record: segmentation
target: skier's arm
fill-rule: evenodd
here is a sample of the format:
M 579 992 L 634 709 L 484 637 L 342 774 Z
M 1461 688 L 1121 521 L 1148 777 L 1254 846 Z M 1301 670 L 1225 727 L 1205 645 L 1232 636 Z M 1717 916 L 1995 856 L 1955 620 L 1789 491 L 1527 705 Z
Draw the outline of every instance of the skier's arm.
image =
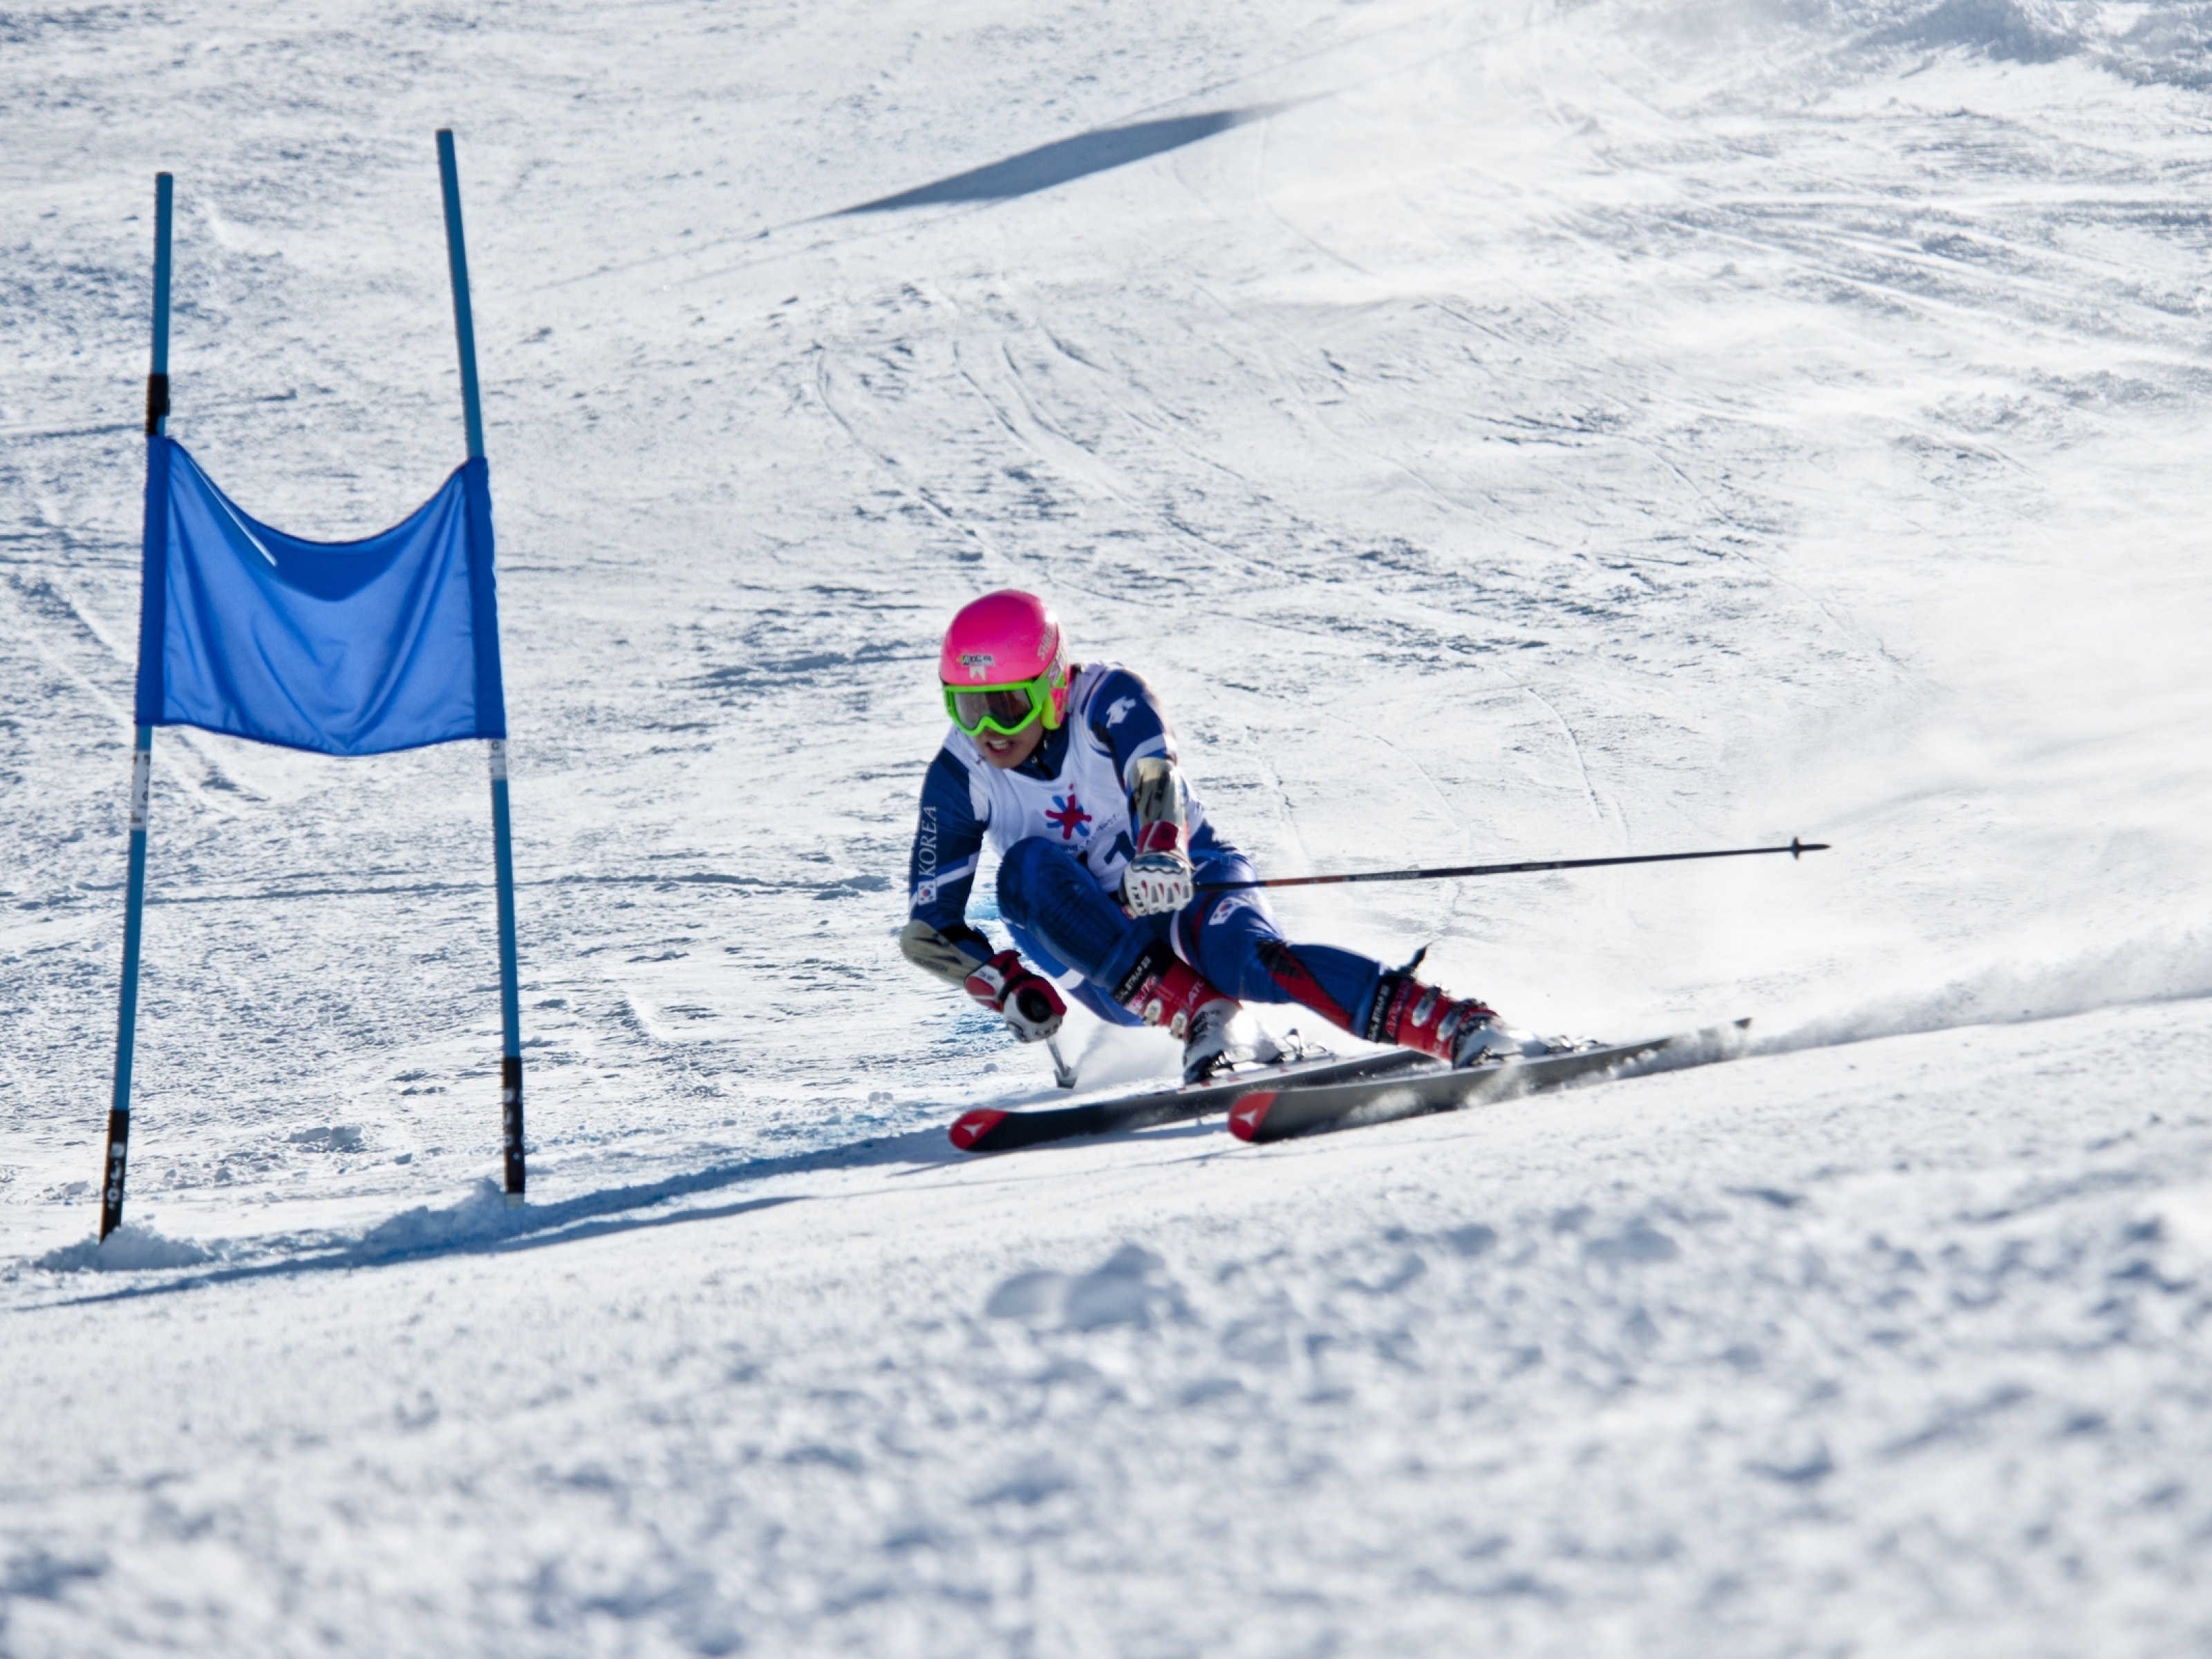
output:
M 1125 670 L 1115 670 L 1091 701 L 1093 734 L 1111 750 L 1127 793 L 1135 853 L 1124 875 L 1121 897 L 1133 915 L 1179 910 L 1193 899 L 1194 874 L 1188 853 L 1188 809 L 1183 785 L 1176 769 L 1174 734 L 1156 697 L 1140 678 Z
M 964 988 L 967 977 L 994 954 L 988 936 L 962 922 L 943 929 L 916 916 L 907 923 L 899 938 L 900 950 L 908 961 L 945 982 Z
M 988 938 L 965 922 L 965 905 L 971 891 L 988 817 L 988 799 L 974 787 L 967 769 L 948 751 L 940 750 L 926 777 L 917 832 L 909 862 L 910 919 L 899 937 L 902 955 L 925 970 L 961 988 L 980 1004 L 1001 1016 L 1024 1042 L 1050 1037 L 1059 1028 L 1066 1006 L 1052 985 L 1023 964 L 1015 951 L 994 951 Z
M 973 885 L 988 819 L 988 799 L 979 799 L 966 769 L 949 750 L 940 749 L 926 775 L 916 833 L 909 860 L 910 919 L 899 939 L 902 955 L 927 972 L 964 990 L 969 975 L 996 953 L 988 937 L 965 922 L 965 908 Z
M 1135 790 L 1134 768 L 1146 758 L 1160 757 L 1171 767 L 1176 757 L 1175 737 L 1164 711 L 1153 692 L 1140 678 L 1124 668 L 1115 668 L 1090 698 L 1088 718 L 1093 736 L 1110 751 L 1126 789 Z

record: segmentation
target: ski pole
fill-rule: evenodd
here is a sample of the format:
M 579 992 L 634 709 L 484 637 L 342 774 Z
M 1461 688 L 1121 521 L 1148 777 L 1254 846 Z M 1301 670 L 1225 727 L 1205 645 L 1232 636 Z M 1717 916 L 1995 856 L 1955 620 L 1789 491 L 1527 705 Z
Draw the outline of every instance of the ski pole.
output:
M 1075 1067 L 1066 1060 L 1060 1048 L 1056 1036 L 1047 1039 L 1047 1047 L 1054 1065 L 1055 1085 L 1061 1089 L 1073 1089 L 1078 1079 Z
M 1589 859 L 1539 860 L 1470 866 L 1340 873 L 1300 877 L 1194 884 L 1200 891 L 1459 878 L 1788 853 L 1794 860 L 1807 853 L 1831 849 L 1828 843 L 1804 843 L 1794 837 L 1788 845 L 1656 854 L 1630 855 Z

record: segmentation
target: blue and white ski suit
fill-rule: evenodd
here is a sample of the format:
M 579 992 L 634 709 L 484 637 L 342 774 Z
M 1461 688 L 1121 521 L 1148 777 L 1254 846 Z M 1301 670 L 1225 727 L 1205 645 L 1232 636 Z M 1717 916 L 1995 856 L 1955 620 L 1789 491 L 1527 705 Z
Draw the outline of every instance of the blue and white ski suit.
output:
M 1115 897 L 1134 850 L 1131 797 L 1135 764 L 1152 756 L 1176 761 L 1174 731 L 1144 681 L 1115 663 L 1080 667 L 1071 684 L 1066 718 L 1018 769 L 994 767 L 971 738 L 952 727 L 927 773 L 909 866 L 910 915 L 973 962 L 983 962 L 994 949 L 965 915 L 986 839 L 1000 857 L 996 908 L 1025 958 L 1103 1018 L 1126 1025 L 1140 1023 L 1115 996 L 1149 946 L 1163 941 L 1218 988 L 1244 1001 L 1304 1003 L 1343 1028 L 1365 1036 L 1382 966 L 1370 958 L 1328 945 L 1288 944 L 1258 890 L 1202 891 L 1205 883 L 1251 879 L 1254 872 L 1242 854 L 1214 830 L 1194 792 L 1185 789 L 1186 846 L 1201 889 L 1194 902 L 1173 915 L 1131 917 Z

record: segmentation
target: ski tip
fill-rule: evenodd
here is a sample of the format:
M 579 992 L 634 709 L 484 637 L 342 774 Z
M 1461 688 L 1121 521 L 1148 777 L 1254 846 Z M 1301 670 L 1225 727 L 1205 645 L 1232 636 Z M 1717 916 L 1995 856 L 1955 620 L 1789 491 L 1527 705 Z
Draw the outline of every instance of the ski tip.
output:
M 1241 1097 L 1233 1105 L 1229 1115 L 1229 1128 L 1237 1139 L 1249 1142 L 1256 1138 L 1262 1122 L 1279 1096 L 1280 1091 L 1259 1091 Z
M 978 1108 L 964 1114 L 950 1127 L 949 1135 L 955 1147 L 964 1152 L 974 1151 L 978 1141 L 1008 1115 L 1006 1111 Z

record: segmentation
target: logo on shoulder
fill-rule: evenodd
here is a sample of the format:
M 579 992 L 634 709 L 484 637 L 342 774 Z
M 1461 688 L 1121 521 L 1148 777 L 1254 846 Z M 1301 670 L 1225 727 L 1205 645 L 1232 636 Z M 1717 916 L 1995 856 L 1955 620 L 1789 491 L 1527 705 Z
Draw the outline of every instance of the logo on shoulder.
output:
M 1120 724 L 1136 705 L 1133 698 L 1125 696 L 1116 700 L 1108 709 L 1105 724 L 1109 727 Z

